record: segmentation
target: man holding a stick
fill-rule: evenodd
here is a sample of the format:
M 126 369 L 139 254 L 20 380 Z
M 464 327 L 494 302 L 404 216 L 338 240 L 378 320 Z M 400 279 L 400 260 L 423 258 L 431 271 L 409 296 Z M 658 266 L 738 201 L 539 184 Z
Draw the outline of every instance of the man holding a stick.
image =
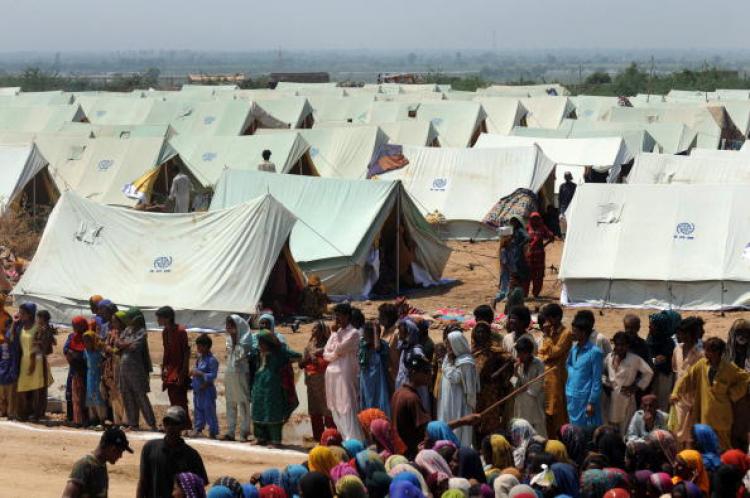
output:
M 600 348 L 589 341 L 594 325 L 593 316 L 590 312 L 578 311 L 572 323 L 572 327 L 575 343 L 568 357 L 566 364 L 568 375 L 565 392 L 567 400 L 567 408 L 569 419 L 571 424 L 582 427 L 597 427 L 602 424 L 601 405 L 603 354 Z

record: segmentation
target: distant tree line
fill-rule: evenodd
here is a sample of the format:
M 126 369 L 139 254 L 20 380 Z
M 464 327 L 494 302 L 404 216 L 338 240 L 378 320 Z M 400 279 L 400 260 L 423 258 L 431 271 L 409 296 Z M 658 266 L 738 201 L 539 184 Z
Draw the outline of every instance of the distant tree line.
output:
M 750 79 L 736 71 L 712 67 L 695 70 L 686 69 L 676 72 L 660 74 L 652 74 L 634 63 L 613 75 L 606 72 L 595 72 L 589 75 L 579 84 L 565 84 L 574 95 L 581 94 L 607 96 L 627 96 L 641 93 L 666 94 L 672 89 L 709 92 L 719 89 L 750 89 Z M 124 74 L 114 74 L 110 77 L 102 78 L 67 76 L 33 66 L 15 74 L 0 74 L 0 87 L 19 87 L 26 92 L 57 90 L 72 91 L 104 91 L 127 92 L 135 89 L 162 88 L 159 69 L 149 68 L 141 72 Z M 543 84 L 549 82 L 523 78 L 515 81 L 496 81 L 487 77 L 484 73 L 465 76 L 447 75 L 437 72 L 428 74 L 425 79 L 427 83 L 450 84 L 454 90 L 472 91 L 499 83 L 513 85 Z M 268 88 L 268 76 L 260 76 L 253 79 L 249 78 L 238 85 L 242 88 Z

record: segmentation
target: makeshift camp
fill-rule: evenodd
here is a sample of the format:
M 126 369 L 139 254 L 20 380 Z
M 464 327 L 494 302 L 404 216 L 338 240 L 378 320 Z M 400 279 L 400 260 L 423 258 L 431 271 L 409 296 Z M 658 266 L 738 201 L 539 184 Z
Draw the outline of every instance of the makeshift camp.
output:
M 481 221 L 497 201 L 519 188 L 526 188 L 536 193 L 540 191 L 552 173 L 555 164 L 542 153 L 540 147 L 535 146 L 495 149 L 476 149 L 403 147 L 403 153 L 410 162 L 406 167 L 383 174 L 378 178 L 388 180 L 401 180 L 423 215 L 442 220 L 435 225 L 441 237 L 449 239 L 487 239 L 496 237 L 496 233 L 481 225 Z M 546 199 L 551 200 L 551 190 Z
M 148 173 L 156 171 L 155 180 L 161 173 L 161 181 L 151 183 L 148 190 L 144 195 L 145 200 L 151 199 L 155 191 L 163 202 L 168 191 L 168 180 L 164 166 L 176 155 L 173 149 L 160 137 L 133 138 L 126 140 L 118 138 L 67 138 L 41 137 L 36 140 L 40 150 L 49 163 L 50 173 L 57 187 L 61 192 L 72 191 L 85 198 L 100 203 L 134 207 L 137 199 L 124 195 L 123 188 Z
M 211 205 L 211 210 L 227 208 L 268 192 L 299 218 L 290 238 L 290 246 L 294 259 L 309 276 L 314 274 L 320 277 L 330 293 L 355 297 L 367 296 L 372 293 L 394 293 L 398 290 L 434 284 L 439 281 L 450 252 L 440 241 L 399 182 L 385 181 L 347 180 L 286 175 L 273 175 L 260 172 L 225 170 L 217 186 Z M 402 231 L 402 240 L 397 244 L 396 234 Z M 398 288 L 396 278 L 399 274 Z
M 750 209 L 750 185 L 598 185 L 586 184 L 577 190 L 572 204 L 560 273 L 564 286 L 562 301 L 568 305 L 607 307 L 663 308 L 690 310 L 711 310 L 750 306 L 750 219 L 745 215 Z
M 470 147 L 475 143 L 480 133 L 486 132 L 486 114 L 479 102 L 455 101 L 428 101 L 420 104 L 416 114 L 417 119 L 425 121 L 431 121 L 437 131 L 441 146 L 448 147 Z
M 642 154 L 637 157 L 627 180 L 628 184 L 706 184 L 710 183 L 723 184 L 750 184 L 750 158 L 742 158 L 745 154 L 737 152 L 723 152 L 726 157 L 678 156 L 674 156 L 658 154 Z M 708 151 L 716 154 L 721 151 Z
M 9 205 L 21 202 L 33 208 L 37 205 L 45 205 L 52 206 L 59 195 L 59 191 L 51 179 L 47 170 L 47 161 L 33 144 L 25 145 L 0 145 L 0 213 Z
M 202 186 L 207 187 L 216 185 L 223 171 L 228 168 L 243 170 L 257 170 L 259 164 L 263 161 L 262 152 L 269 149 L 272 153 L 271 160 L 276 165 L 278 173 L 317 174 L 309 156 L 310 145 L 297 133 L 279 133 L 253 136 L 226 137 L 178 135 L 172 138 L 169 143 Z
M 617 137 L 603 138 L 580 138 L 576 139 L 556 138 L 542 138 L 481 134 L 475 148 L 492 148 L 526 146 L 537 143 L 546 156 L 557 164 L 556 173 L 556 192 L 563 180 L 563 176 L 566 171 L 570 171 L 578 183 L 582 183 L 586 168 L 590 167 L 596 172 L 602 174 L 607 173 L 607 182 L 612 183 L 618 181 L 622 165 L 630 163 L 633 159 L 633 154 L 627 147 L 622 139 Z
M 236 136 L 253 134 L 258 128 L 288 128 L 287 124 L 275 119 L 254 103 L 241 100 L 227 99 L 221 99 L 205 101 L 184 99 L 170 99 L 165 101 L 161 100 L 153 100 L 150 112 L 141 124 L 162 125 L 170 125 L 179 133 L 194 135 Z
M 134 306 L 141 308 L 151 326 L 155 326 L 153 311 L 167 302 L 176 310 L 180 322 L 188 327 L 223 330 L 227 313 L 254 313 L 262 300 L 267 306 L 284 295 L 271 296 L 268 283 L 273 281 L 275 288 L 289 287 L 289 293 L 302 284 L 297 269 L 285 248 L 295 220 L 294 216 L 270 196 L 266 195 L 229 209 L 210 212 L 183 214 L 155 214 L 101 205 L 69 192 L 63 194 L 52 212 L 33 261 L 13 291 L 16 300 L 33 302 L 50 311 L 54 321 L 69 323 L 72 316 L 88 313 L 88 297 L 94 294 L 104 294 L 122 309 Z
M 636 154 L 640 152 L 653 152 L 659 146 L 644 126 L 626 127 L 618 127 L 618 123 L 600 122 L 592 122 L 570 119 L 565 119 L 559 128 L 555 130 L 517 126 L 513 128 L 511 135 L 544 138 L 591 138 L 614 137 L 622 138 L 629 150 Z

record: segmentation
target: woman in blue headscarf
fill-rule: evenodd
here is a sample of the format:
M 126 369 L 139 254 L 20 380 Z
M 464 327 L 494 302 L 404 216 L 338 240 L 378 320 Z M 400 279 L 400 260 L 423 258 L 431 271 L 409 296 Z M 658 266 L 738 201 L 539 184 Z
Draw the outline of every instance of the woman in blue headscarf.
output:
M 430 421 L 426 428 L 426 443 L 425 447 L 429 449 L 438 441 L 446 440 L 454 444 L 457 448 L 461 448 L 461 442 L 445 421 Z
M 703 459 L 704 468 L 709 472 L 714 472 L 721 465 L 719 441 L 717 434 L 711 426 L 704 424 L 695 424 L 693 427 L 693 433 L 695 444 L 695 449 L 700 452 Z
M 580 482 L 575 468 L 571 464 L 563 463 L 553 463 L 550 468 L 555 478 L 555 490 L 558 495 L 567 495 L 573 498 L 578 498 L 580 495 Z
M 342 446 L 346 451 L 350 459 L 355 458 L 357 454 L 365 449 L 363 443 L 356 439 L 348 439 L 342 442 Z
M 391 393 L 389 383 L 389 346 L 380 336 L 380 328 L 377 324 L 368 321 L 363 328 L 363 333 L 360 340 L 358 357 L 359 367 L 359 378 L 361 409 L 378 408 L 390 418 L 390 403 Z
M 399 321 L 398 326 L 398 348 L 400 352 L 399 368 L 396 377 L 395 386 L 394 390 L 398 390 L 408 379 L 406 364 L 406 360 L 412 353 L 419 353 L 427 359 L 427 355 L 421 344 L 421 336 L 419 328 L 412 320 L 407 318 Z M 423 408 L 430 414 L 432 410 L 432 406 L 429 386 L 418 386 L 416 390 L 420 398 Z
M 292 465 L 288 465 L 281 476 L 281 486 L 285 491 L 288 498 L 295 498 L 300 495 L 299 484 L 300 480 L 309 472 L 305 466 L 297 464 Z

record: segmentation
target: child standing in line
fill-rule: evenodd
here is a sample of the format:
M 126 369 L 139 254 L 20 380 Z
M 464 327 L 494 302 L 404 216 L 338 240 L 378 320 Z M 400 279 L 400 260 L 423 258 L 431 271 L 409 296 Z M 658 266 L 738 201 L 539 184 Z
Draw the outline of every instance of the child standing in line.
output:
M 196 367 L 191 370 L 192 386 L 194 401 L 194 429 L 192 437 L 200 436 L 204 428 L 207 424 L 210 439 L 215 439 L 219 431 L 216 409 L 216 401 L 217 395 L 215 383 L 218 373 L 218 362 L 211 352 L 212 342 L 211 338 L 205 333 L 196 339 L 196 344 L 198 355 Z
M 88 331 L 82 335 L 85 348 L 84 355 L 86 363 L 86 393 L 85 404 L 88 411 L 90 425 L 104 425 L 107 416 L 106 403 L 102 394 L 102 365 L 104 360 L 103 347 L 95 331 Z

